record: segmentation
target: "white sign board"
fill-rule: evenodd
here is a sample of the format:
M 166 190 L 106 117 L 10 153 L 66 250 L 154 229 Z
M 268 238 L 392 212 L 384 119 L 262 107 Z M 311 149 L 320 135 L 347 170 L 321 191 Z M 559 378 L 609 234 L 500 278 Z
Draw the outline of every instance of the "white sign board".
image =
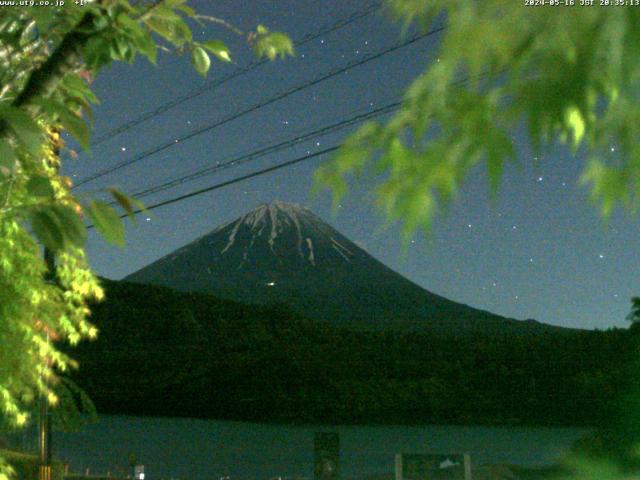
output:
M 395 463 L 395 480 L 472 480 L 470 457 L 468 454 L 396 454 Z

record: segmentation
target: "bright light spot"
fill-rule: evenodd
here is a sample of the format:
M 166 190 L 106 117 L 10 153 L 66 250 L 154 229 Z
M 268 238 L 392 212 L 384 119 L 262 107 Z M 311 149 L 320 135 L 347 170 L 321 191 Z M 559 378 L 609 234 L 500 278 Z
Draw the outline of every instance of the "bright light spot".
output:
M 322 44 L 326 43 L 325 42 L 323 38 L 320 42 Z
M 513 227 L 512 225 L 512 229 L 515 230 L 517 229 L 517 226 L 514 225 Z
M 18 413 L 16 416 L 16 422 L 18 426 L 22 426 L 25 425 L 28 419 L 27 415 L 23 413 Z
M 145 221 L 150 222 L 151 220 L 151 218 L 150 217 L 146 217 L 145 220 Z
M 529 262 L 532 263 L 533 263 L 533 258 L 529 258 Z
M 599 258 L 602 259 L 604 258 L 604 255 L 603 254 L 599 254 Z
M 611 152 L 615 152 L 615 147 L 611 147 L 610 150 Z
M 468 224 L 468 226 L 467 224 L 468 228 L 472 228 L 472 224 Z
M 316 142 L 316 146 L 320 146 L 322 144 L 319 142 L 320 141 Z
M 122 146 L 121 149 L 121 151 L 125 152 L 126 151 L 126 147 L 124 146 Z
M 537 178 L 538 183 L 539 182 L 542 182 L 543 181 L 543 177 L 541 176 Z
M 174 141 L 175 143 L 179 143 L 179 139 L 175 139 Z
M 276 283 L 274 282 L 269 282 L 265 285 L 270 286 L 275 286 Z
M 140 473 L 139 476 L 139 480 L 143 480 L 145 479 L 145 475 L 144 473 Z

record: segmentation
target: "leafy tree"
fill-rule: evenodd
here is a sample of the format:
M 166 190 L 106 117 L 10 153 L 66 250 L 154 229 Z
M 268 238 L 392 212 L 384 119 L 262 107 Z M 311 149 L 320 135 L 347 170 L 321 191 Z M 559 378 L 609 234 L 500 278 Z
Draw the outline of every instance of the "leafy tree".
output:
M 405 243 L 418 228 L 428 229 L 437 211 L 453 199 L 467 176 L 479 163 L 485 163 L 492 197 L 497 193 L 505 163 L 517 160 L 511 133 L 526 124 L 530 143 L 537 152 L 558 142 L 570 145 L 574 153 L 582 149 L 587 158 L 580 180 L 605 218 L 620 205 L 637 214 L 640 201 L 640 9 L 627 2 L 606 1 L 604 6 L 581 6 L 579 1 L 541 7 L 503 0 L 385 0 L 387 11 L 407 28 L 429 29 L 441 21 L 445 26 L 433 61 L 406 91 L 401 108 L 388 122 L 368 122 L 347 140 L 334 159 L 317 170 L 317 188 L 330 187 L 336 205 L 347 192 L 349 178 L 373 171 L 376 181 L 376 202 L 390 221 L 401 221 Z M 618 471 L 609 464 L 578 464 L 577 478 L 619 478 Z M 638 320 L 640 304 L 635 298 L 630 320 Z M 612 144 L 618 146 L 616 160 L 606 154 Z M 633 416 L 632 407 L 626 413 Z
M 589 156 L 580 181 L 589 186 L 592 196 L 606 217 L 618 203 L 635 211 L 640 204 L 640 99 L 638 95 L 640 84 L 640 8 L 604 7 L 561 6 L 537 8 L 502 0 L 437 0 L 426 2 L 418 0 L 386 0 L 389 13 L 410 28 L 414 23 L 425 31 L 444 19 L 445 29 L 433 61 L 407 90 L 400 110 L 386 123 L 369 122 L 348 139 L 336 157 L 317 171 L 318 186 L 331 186 L 336 202 L 347 192 L 348 177 L 372 170 L 377 176 L 376 200 L 391 221 L 402 221 L 405 240 L 418 228 L 428 227 L 438 209 L 452 199 L 473 167 L 482 162 L 486 164 L 492 195 L 498 188 L 505 163 L 515 160 L 516 153 L 510 133 L 525 122 L 531 143 L 537 151 L 558 141 L 568 143 L 575 149 L 584 148 Z M 619 146 L 619 158 L 612 162 L 605 153 L 613 142 Z
M 632 307 L 630 312 L 627 317 L 627 320 L 635 324 L 639 323 L 640 321 L 640 297 L 634 297 L 631 299 L 632 305 Z
M 87 264 L 83 247 L 85 239 L 84 217 L 88 217 L 105 239 L 121 246 L 124 242 L 124 229 L 117 212 L 105 203 L 94 199 L 82 200 L 72 195 L 70 179 L 60 175 L 58 151 L 65 147 L 59 133 L 66 129 L 85 150 L 89 148 L 90 134 L 86 119 L 91 113 L 90 105 L 98 102 L 88 85 L 101 69 L 115 61 L 133 62 L 139 54 L 155 63 L 159 50 L 189 54 L 196 71 L 205 76 L 211 65 L 211 55 L 224 63 L 231 60 L 229 49 L 218 39 L 201 42 L 193 40 L 190 24 L 213 21 L 236 33 L 244 34 L 220 19 L 198 15 L 182 0 L 130 2 L 126 0 L 98 0 L 81 6 L 71 5 L 43 8 L 3 8 L 0 12 L 0 345 L 0 414 L 17 427 L 27 422 L 30 406 L 37 395 L 44 395 L 52 405 L 76 393 L 66 390 L 55 374 L 76 365 L 59 347 L 64 341 L 72 344 L 97 335 L 97 329 L 87 320 L 89 300 L 102 298 L 103 292 Z M 258 55 L 273 59 L 293 53 L 292 42 L 283 34 L 260 26 L 246 37 Z M 138 203 L 119 191 L 109 191 L 130 216 Z M 44 244 L 57 260 L 56 272 L 48 272 L 38 244 Z M 0 459 L 0 480 L 5 480 L 10 470 Z

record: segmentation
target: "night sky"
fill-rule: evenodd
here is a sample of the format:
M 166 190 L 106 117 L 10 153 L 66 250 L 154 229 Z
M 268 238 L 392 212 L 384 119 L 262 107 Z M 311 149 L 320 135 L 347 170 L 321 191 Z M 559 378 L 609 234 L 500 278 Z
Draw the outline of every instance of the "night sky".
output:
M 358 181 L 333 218 L 328 193 L 314 199 L 310 193 L 313 172 L 327 157 L 321 157 L 160 208 L 127 228 L 127 247 L 123 250 L 109 246 L 90 230 L 88 248 L 91 264 L 99 275 L 117 280 L 264 202 L 278 199 L 307 206 L 381 261 L 432 292 L 472 306 L 518 319 L 532 318 L 551 324 L 584 328 L 625 327 L 631 297 L 640 293 L 637 288 L 639 221 L 619 210 L 605 226 L 577 181 L 584 158 L 562 147 L 543 152 L 538 168 L 522 132 L 514 131 L 519 163 L 509 166 L 497 200 L 491 205 L 483 165 L 472 171 L 459 195 L 447 212 L 438 216 L 430 237 L 418 233 L 403 256 L 398 226 L 384 227 L 384 219 L 374 210 L 371 193 L 374 180 Z M 299 47 L 295 58 L 262 65 L 216 88 L 201 88 L 255 61 L 244 40 L 212 24 L 194 28 L 197 39 L 224 38 L 232 49 L 234 64 L 214 63 L 206 81 L 193 72 L 189 58 L 161 54 L 157 68 L 141 60 L 132 66 L 119 64 L 102 73 L 93 86 L 102 103 L 95 108 L 95 137 L 200 88 L 204 93 L 93 147 L 93 154 L 66 161 L 65 172 L 76 181 L 171 141 L 172 146 L 77 188 L 76 193 L 93 193 L 108 186 L 117 186 L 130 194 L 197 171 L 396 101 L 411 80 L 431 62 L 437 60 L 439 35 L 433 35 L 305 89 L 187 140 L 179 139 L 341 67 L 402 41 L 400 29 L 377 11 Z M 222 17 L 247 32 L 261 22 L 272 29 L 286 31 L 294 42 L 375 5 L 372 1 L 302 0 L 255 1 L 199 1 L 189 2 L 201 13 Z M 330 135 L 318 136 L 283 150 L 143 198 L 148 205 L 336 145 L 353 127 Z

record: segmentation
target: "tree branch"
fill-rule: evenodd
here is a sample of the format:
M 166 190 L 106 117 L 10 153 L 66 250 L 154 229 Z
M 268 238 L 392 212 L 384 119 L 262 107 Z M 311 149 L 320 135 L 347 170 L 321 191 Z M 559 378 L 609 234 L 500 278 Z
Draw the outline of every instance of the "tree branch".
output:
M 223 26 L 237 35 L 244 36 L 245 33 L 241 30 L 222 19 L 216 17 L 205 15 L 196 15 L 192 18 L 199 20 L 204 20 L 213 23 L 219 24 Z
M 35 116 L 38 112 L 33 102 L 38 97 L 48 97 L 68 72 L 74 68 L 74 64 L 80 55 L 80 48 L 94 33 L 91 28 L 94 18 L 94 13 L 86 13 L 75 28 L 69 32 L 45 63 L 32 72 L 24 88 L 12 103 L 13 106 L 26 110 L 31 116 Z M 9 128 L 7 122 L 0 120 L 0 140 L 8 136 Z

